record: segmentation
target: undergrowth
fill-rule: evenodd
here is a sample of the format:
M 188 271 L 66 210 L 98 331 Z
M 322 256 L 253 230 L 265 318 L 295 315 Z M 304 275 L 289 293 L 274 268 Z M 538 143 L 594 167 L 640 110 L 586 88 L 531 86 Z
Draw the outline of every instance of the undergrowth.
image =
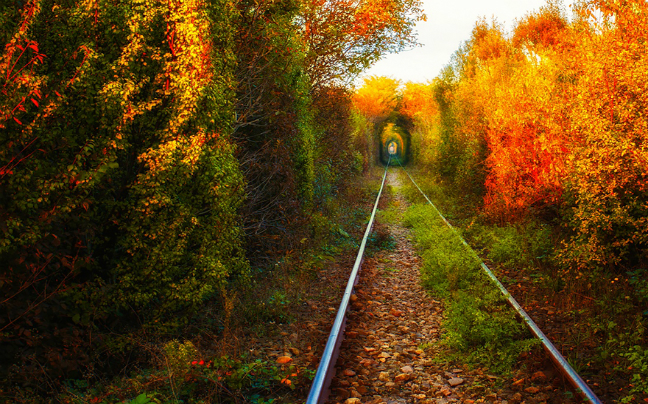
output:
M 224 356 L 203 359 L 191 342 L 183 342 L 171 341 L 164 346 L 160 365 L 157 369 L 141 371 L 125 376 L 106 385 L 89 386 L 85 380 L 69 380 L 59 401 L 69 403 L 124 403 L 135 404 L 158 403 L 186 403 L 233 402 L 270 403 L 276 400 L 263 398 L 283 395 L 297 386 L 309 385 L 313 375 L 311 370 L 287 364 L 282 365 L 246 356 L 235 358 Z M 130 400 L 126 397 L 135 397 Z
M 522 220 L 503 222 L 491 222 L 480 212 L 481 201 L 470 201 L 462 192 L 436 180 L 435 174 L 410 170 L 417 183 L 480 256 L 497 270 L 499 279 L 506 285 L 522 283 L 522 304 L 544 302 L 554 305 L 561 316 L 565 328 L 558 342 L 565 348 L 566 358 L 579 373 L 589 378 L 600 377 L 597 382 L 615 385 L 615 402 L 631 403 L 648 397 L 648 323 L 648 270 L 640 268 L 612 273 L 603 269 L 586 273 L 565 268 L 557 254 L 566 235 L 558 217 L 552 219 L 530 216 Z M 402 177 L 404 195 L 414 203 L 427 203 L 403 172 Z M 430 286 L 435 293 L 450 284 L 451 280 L 446 277 Z M 445 260 L 457 264 L 463 259 L 433 256 L 436 261 Z M 419 236 L 423 240 L 430 235 L 424 232 Z M 430 215 L 437 215 L 430 207 Z
M 405 213 L 403 224 L 412 230 L 417 247 L 423 260 L 421 271 L 422 284 L 435 296 L 444 299 L 446 304 L 446 318 L 444 324 L 447 331 L 443 343 L 461 353 L 469 362 L 484 365 L 494 371 L 502 373 L 511 369 L 521 353 L 527 351 L 538 342 L 531 338 L 525 326 L 517 319 L 513 310 L 508 306 L 504 297 L 481 269 L 479 261 L 476 256 L 466 249 L 459 238 L 438 216 L 436 212 L 430 205 L 414 204 Z
M 149 359 L 136 361 L 129 371 L 111 379 L 98 379 L 91 376 L 66 381 L 56 400 L 67 403 L 129 403 L 136 404 L 159 403 L 269 403 L 292 402 L 291 397 L 305 395 L 315 374 L 312 365 L 279 364 L 273 359 L 251 353 L 245 339 L 266 340 L 282 332 L 286 325 L 300 320 L 297 315 L 308 297 L 313 282 L 321 272 L 341 255 L 357 250 L 373 205 L 380 179 L 377 171 L 358 179 L 335 197 L 327 198 L 311 215 L 308 227 L 295 246 L 270 267 L 253 268 L 248 288 L 222 292 L 222 299 L 206 304 L 200 316 L 194 320 L 189 339 L 182 341 L 161 341 L 144 347 Z M 394 240 L 387 232 L 374 232 L 368 243 L 368 251 L 393 248 Z M 25 391 L 23 402 L 30 402 L 31 392 Z

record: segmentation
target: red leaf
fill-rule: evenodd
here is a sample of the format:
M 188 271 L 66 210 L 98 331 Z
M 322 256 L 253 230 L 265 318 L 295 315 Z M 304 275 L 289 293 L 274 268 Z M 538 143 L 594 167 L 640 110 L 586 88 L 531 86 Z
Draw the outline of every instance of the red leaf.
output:
M 35 99 L 31 98 L 31 101 L 36 105 L 34 106 L 39 107 L 39 104 L 38 103 Z
M 15 117 L 12 118 L 19 124 L 22 125 L 22 122 Z
M 55 91 L 55 93 L 58 97 L 62 97 L 61 96 L 58 92 L 59 91 Z

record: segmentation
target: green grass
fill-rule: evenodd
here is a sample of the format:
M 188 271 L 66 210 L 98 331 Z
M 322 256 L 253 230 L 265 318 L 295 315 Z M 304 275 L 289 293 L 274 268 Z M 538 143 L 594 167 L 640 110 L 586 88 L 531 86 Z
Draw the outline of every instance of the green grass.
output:
M 645 261 L 632 268 L 610 268 L 584 273 L 577 269 L 566 267 L 558 254 L 564 240 L 569 236 L 563 224 L 564 217 L 530 215 L 516 221 L 492 221 L 481 213 L 482 200 L 478 198 L 470 198 L 465 191 L 436 180 L 437 176 L 422 169 L 408 169 L 419 185 L 467 241 L 492 268 L 519 280 L 532 282 L 522 300 L 522 305 L 533 304 L 533 300 L 546 295 L 555 301 L 557 309 L 570 318 L 562 337 L 554 342 L 574 349 L 574 353 L 568 358 L 574 367 L 595 381 L 614 384 L 618 389 L 618 402 L 631 402 L 648 394 L 648 330 L 648 270 Z M 402 191 L 411 202 L 422 204 L 426 202 L 406 175 L 401 173 Z M 507 276 L 497 275 L 507 285 Z
M 457 234 L 444 223 L 430 205 L 418 203 L 411 206 L 404 215 L 403 224 L 412 230 L 417 249 L 423 260 L 421 275 L 422 284 L 437 298 L 443 299 L 446 307 L 444 325 L 446 332 L 442 343 L 462 355 L 464 360 L 487 367 L 495 372 L 506 372 L 513 367 L 521 353 L 530 349 L 537 341 L 531 338 L 526 328 L 506 302 L 504 297 L 480 268 L 480 262 L 474 253 L 465 248 Z

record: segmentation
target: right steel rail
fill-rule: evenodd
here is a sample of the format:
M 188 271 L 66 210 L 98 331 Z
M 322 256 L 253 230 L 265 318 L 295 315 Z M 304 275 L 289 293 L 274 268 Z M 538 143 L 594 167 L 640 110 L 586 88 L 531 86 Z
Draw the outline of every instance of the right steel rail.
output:
M 560 369 L 570 382 L 575 389 L 582 395 L 585 400 L 593 403 L 602 404 L 601 401 L 577 373 L 549 339 L 495 276 L 489 268 L 472 248 L 448 221 L 416 183 L 407 170 L 401 164 L 401 166 L 412 182 L 445 223 L 459 238 L 467 248 L 480 262 L 482 268 L 499 289 L 503 295 L 507 298 L 509 303 L 517 312 L 522 318 L 535 336 L 540 340 L 543 346 L 554 362 Z

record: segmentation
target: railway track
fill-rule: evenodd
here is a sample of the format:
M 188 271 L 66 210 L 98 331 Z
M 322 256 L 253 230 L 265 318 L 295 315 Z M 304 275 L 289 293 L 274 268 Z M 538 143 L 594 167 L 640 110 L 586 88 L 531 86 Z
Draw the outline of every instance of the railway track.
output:
M 398 245 L 393 256 L 385 257 L 363 269 L 364 252 L 367 240 L 374 226 L 375 215 L 388 177 L 389 163 L 383 175 L 381 185 L 350 276 L 306 403 L 325 403 L 331 396 L 331 382 L 336 375 L 336 362 L 340 373 L 336 380 L 333 397 L 352 403 L 361 403 L 367 397 L 381 397 L 383 402 L 392 403 L 426 402 L 426 392 L 432 388 L 451 401 L 461 402 L 459 388 L 463 384 L 480 385 L 480 378 L 493 378 L 489 375 L 468 374 L 461 368 L 443 369 L 436 367 L 420 346 L 438 338 L 441 304 L 427 297 L 418 284 L 417 257 L 411 253 L 411 246 Z M 532 332 L 540 341 L 557 369 L 586 402 L 602 403 L 544 334 L 497 279 L 487 265 L 482 262 L 481 267 L 501 291 Z M 452 227 L 407 171 L 402 168 L 412 182 L 447 225 Z M 466 248 L 466 254 L 476 254 L 464 239 L 457 234 Z M 358 284 L 360 269 L 368 272 L 363 278 L 372 280 Z M 339 353 L 348 327 L 344 346 L 345 352 Z M 408 242 L 406 237 L 402 237 L 403 243 Z M 358 366 L 346 366 L 352 362 Z

